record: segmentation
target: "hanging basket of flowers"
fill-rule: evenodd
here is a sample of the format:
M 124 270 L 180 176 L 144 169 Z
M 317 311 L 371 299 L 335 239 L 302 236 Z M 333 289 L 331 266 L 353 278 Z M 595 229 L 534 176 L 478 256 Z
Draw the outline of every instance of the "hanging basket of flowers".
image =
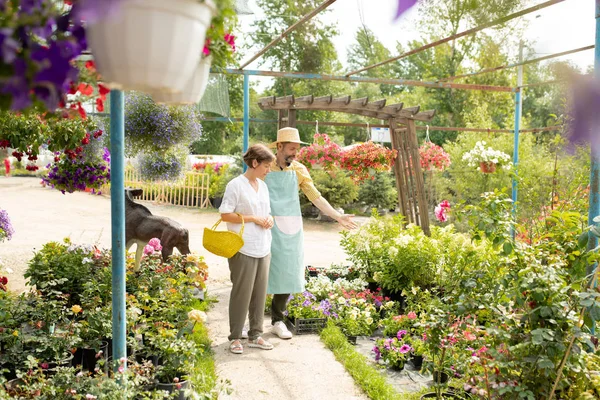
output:
M 89 21 L 87 28 L 87 35 L 99 72 L 111 88 L 146 91 L 182 92 L 199 65 L 207 29 L 217 11 L 212 0 L 173 0 L 166 2 L 162 0 L 129 0 L 119 2 L 118 10 L 103 18 L 95 21 Z
M 333 171 L 339 167 L 342 152 L 340 146 L 331 140 L 327 134 L 321 133 L 315 133 L 314 137 L 314 141 L 311 145 L 301 148 L 298 154 L 297 159 L 309 169 L 323 169 L 329 172 Z
M 434 171 L 432 170 L 442 171 L 451 165 L 451 162 L 449 154 L 445 152 L 443 148 L 430 141 L 426 141 L 419 149 L 421 168 L 425 171 Z
M 462 160 L 467 162 L 469 167 L 475 168 L 479 169 L 482 173 L 488 174 L 496 172 L 498 166 L 506 169 L 510 169 L 512 165 L 510 161 L 511 157 L 507 154 L 501 151 L 493 149 L 492 147 L 486 147 L 486 141 L 478 141 L 473 149 L 463 154 Z
M 341 168 L 347 170 L 351 173 L 351 178 L 357 183 L 369 178 L 374 178 L 374 173 L 381 172 L 390 171 L 397 155 L 397 150 L 390 149 L 370 141 L 368 142 L 359 144 L 349 149 L 342 152 L 340 163 Z
M 211 56 L 202 58 L 202 59 L 193 73 L 191 78 L 187 83 L 183 91 L 179 92 L 163 91 L 150 91 L 149 93 L 154 101 L 158 103 L 180 104 L 185 105 L 198 103 L 201 99 L 208 85 L 209 75 L 211 64 Z

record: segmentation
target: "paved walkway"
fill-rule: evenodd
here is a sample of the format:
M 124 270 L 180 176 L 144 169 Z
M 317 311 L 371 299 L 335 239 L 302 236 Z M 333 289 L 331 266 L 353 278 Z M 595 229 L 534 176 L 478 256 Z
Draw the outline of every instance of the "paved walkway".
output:
M 244 355 L 233 355 L 228 350 L 228 330 L 227 305 L 231 286 L 226 260 L 212 255 L 203 249 L 201 244 L 203 228 L 212 226 L 218 217 L 216 213 L 169 206 L 157 206 L 146 204 L 154 214 L 170 217 L 190 230 L 190 249 L 203 255 L 209 265 L 209 293 L 219 300 L 210 312 L 208 325 L 213 341 L 218 373 L 221 378 L 230 381 L 233 394 L 221 398 L 250 400 L 259 399 L 280 400 L 345 399 L 367 399 L 342 366 L 324 346 L 316 335 L 297 336 L 287 341 L 282 341 L 269 334 L 264 336 L 275 345 L 274 350 L 246 349 Z M 90 243 L 110 248 L 110 198 L 103 196 L 93 196 L 86 193 L 62 194 L 55 190 L 41 188 L 37 179 L 30 178 L 0 177 L 0 207 L 7 210 L 16 231 L 12 240 L 0 244 L 0 257 L 6 266 L 14 271 L 9 277 L 9 287 L 13 290 L 23 290 L 25 282 L 22 275 L 33 252 L 49 241 L 59 241 L 68 236 L 76 243 Z M 328 265 L 333 262 L 342 262 L 346 258 L 339 244 L 339 227 L 335 224 L 307 223 L 305 227 L 305 263 L 312 265 Z M 266 332 L 271 321 L 267 318 L 264 323 Z

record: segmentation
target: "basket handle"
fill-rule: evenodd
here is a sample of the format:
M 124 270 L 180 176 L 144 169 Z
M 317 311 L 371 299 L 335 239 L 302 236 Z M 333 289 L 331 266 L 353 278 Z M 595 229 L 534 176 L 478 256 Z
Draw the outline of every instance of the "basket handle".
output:
M 239 213 L 234 213 L 237 215 L 241 218 L 242 222 L 242 226 L 239 235 L 242 236 L 243 236 L 244 229 L 245 223 L 244 225 L 244 220 L 243 215 Z M 214 230 L 216 230 L 217 226 L 222 222 L 222 218 L 220 218 L 213 226 L 211 229 Z

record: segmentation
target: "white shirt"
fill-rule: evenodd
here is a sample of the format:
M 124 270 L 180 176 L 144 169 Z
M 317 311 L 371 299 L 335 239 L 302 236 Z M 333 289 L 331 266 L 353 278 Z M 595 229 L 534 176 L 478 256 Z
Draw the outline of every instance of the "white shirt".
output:
M 255 191 L 250 182 L 243 174 L 230 181 L 227 185 L 219 211 L 221 214 L 232 213 L 239 213 L 243 215 L 252 215 L 262 217 L 270 215 L 271 209 L 268 188 L 265 182 L 257 178 L 258 186 L 258 191 Z M 271 244 L 271 231 L 260 226 L 254 223 L 245 222 L 245 226 L 243 236 L 244 244 L 240 251 L 243 254 L 251 257 L 260 258 L 267 256 L 270 252 Z M 238 233 L 241 228 L 241 224 L 227 223 L 228 230 Z

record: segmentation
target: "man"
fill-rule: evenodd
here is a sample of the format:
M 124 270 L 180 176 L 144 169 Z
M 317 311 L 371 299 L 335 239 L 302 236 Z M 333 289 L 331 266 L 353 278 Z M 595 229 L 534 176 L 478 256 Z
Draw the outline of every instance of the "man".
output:
M 267 293 L 273 294 L 272 308 L 272 332 L 283 339 L 290 339 L 292 335 L 283 321 L 287 300 L 290 294 L 304 291 L 303 229 L 298 188 L 300 188 L 309 200 L 324 214 L 334 219 L 346 229 L 353 229 L 358 226 L 352 221 L 353 215 L 339 213 L 324 199 L 314 185 L 307 168 L 295 160 L 296 155 L 301 145 L 298 129 L 287 127 L 279 130 L 277 134 L 277 141 L 268 146 L 277 149 L 276 158 L 271 167 L 271 172 L 265 179 L 269 190 L 271 209 L 275 224 L 272 230 L 271 258 Z

